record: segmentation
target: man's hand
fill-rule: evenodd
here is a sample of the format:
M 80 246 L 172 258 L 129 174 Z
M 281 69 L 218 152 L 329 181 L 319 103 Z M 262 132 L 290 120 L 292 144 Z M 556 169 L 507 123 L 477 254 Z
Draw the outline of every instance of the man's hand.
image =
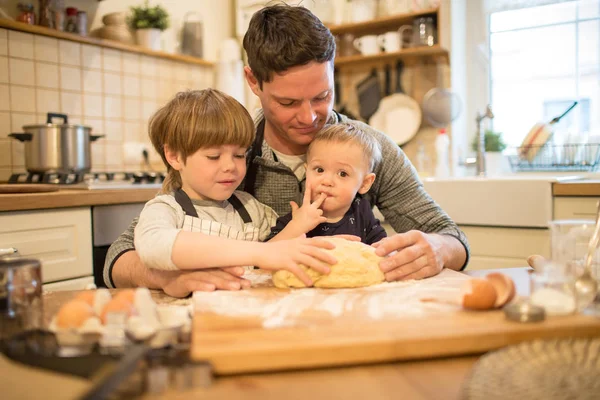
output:
M 282 269 L 291 272 L 303 282 L 307 286 L 312 286 L 313 282 L 308 275 L 300 266 L 303 265 L 316 271 L 322 274 L 329 274 L 330 270 L 329 265 L 334 264 L 338 261 L 330 254 L 320 249 L 331 249 L 336 248 L 334 244 L 325 240 L 314 238 L 309 239 L 301 238 L 287 240 L 277 241 L 271 241 L 264 244 L 269 247 L 258 254 L 256 265 L 263 269 L 273 271 Z
M 380 256 L 390 255 L 380 262 L 380 268 L 385 275 L 386 281 L 391 281 L 417 279 L 421 279 L 436 275 L 440 273 L 445 264 L 448 252 L 445 247 L 447 238 L 457 240 L 451 237 L 446 237 L 436 234 L 428 234 L 415 230 L 395 235 L 383 239 L 372 246 L 376 247 L 376 254 Z
M 245 269 L 241 267 L 231 267 L 229 268 L 219 268 L 185 271 L 165 271 L 152 269 L 148 272 L 153 275 L 153 279 L 166 294 L 175 297 L 185 297 L 195 291 L 234 290 L 239 290 L 243 288 L 249 288 L 251 284 L 248 280 L 242 278 Z

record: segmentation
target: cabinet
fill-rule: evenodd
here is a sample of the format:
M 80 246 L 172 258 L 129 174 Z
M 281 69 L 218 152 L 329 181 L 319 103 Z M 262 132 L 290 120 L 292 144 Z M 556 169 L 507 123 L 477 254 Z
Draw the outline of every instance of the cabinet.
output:
M 44 283 L 69 280 L 92 276 L 92 239 L 91 212 L 89 207 L 65 209 L 9 212 L 0 212 L 0 248 L 7 247 L 14 247 L 18 249 L 21 255 L 34 257 L 40 259 L 42 264 L 42 275 Z
M 460 226 L 467 237 L 471 248 L 471 256 L 467 270 L 475 270 L 497 268 L 505 268 L 522 267 L 527 265 L 526 260 L 529 255 L 538 254 L 548 258 L 551 254 L 550 247 L 550 234 L 548 229 L 532 228 L 516 228 L 473 226 Z
M 600 197 L 554 197 L 554 206 L 553 215 L 555 220 L 580 219 L 586 219 L 595 220 L 597 207 L 597 202 L 600 201 Z

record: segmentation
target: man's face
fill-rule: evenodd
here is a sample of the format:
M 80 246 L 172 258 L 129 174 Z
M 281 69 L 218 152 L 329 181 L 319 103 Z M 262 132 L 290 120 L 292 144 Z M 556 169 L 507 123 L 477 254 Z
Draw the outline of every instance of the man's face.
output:
M 246 78 L 254 94 L 259 97 L 266 118 L 265 138 L 271 147 L 285 154 L 297 155 L 306 153 L 307 148 L 316 133 L 323 127 L 333 107 L 334 98 L 333 62 L 318 63 L 312 62 L 305 65 L 293 67 L 279 74 L 275 74 L 270 82 L 263 82 L 261 90 L 249 67 L 245 68 Z

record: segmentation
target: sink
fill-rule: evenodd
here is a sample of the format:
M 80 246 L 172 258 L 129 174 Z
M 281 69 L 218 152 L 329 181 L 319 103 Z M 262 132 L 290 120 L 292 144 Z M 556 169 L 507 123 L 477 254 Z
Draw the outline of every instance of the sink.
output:
M 552 220 L 552 182 L 577 180 L 583 177 L 570 175 L 558 176 L 554 175 L 524 174 L 520 175 L 503 175 L 490 177 L 430 178 L 423 179 L 424 188 L 429 194 L 450 216 L 459 225 L 499 226 L 512 227 L 530 227 L 547 228 L 548 221 Z

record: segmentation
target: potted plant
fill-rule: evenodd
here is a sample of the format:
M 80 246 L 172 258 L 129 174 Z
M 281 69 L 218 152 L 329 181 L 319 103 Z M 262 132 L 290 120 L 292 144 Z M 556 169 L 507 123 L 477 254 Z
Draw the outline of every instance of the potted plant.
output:
M 489 175 L 498 175 L 508 171 L 509 167 L 507 160 L 504 157 L 502 153 L 506 148 L 507 146 L 502 137 L 502 133 L 489 130 L 485 130 L 484 135 L 485 158 L 486 170 Z M 474 137 L 472 144 L 473 151 L 477 152 L 478 142 L 478 138 Z
M 131 13 L 128 19 L 128 24 L 136 33 L 137 44 L 157 51 L 161 50 L 160 33 L 169 27 L 169 16 L 165 9 L 159 5 L 154 6 L 150 6 L 148 0 L 146 0 L 143 5 L 131 7 Z

